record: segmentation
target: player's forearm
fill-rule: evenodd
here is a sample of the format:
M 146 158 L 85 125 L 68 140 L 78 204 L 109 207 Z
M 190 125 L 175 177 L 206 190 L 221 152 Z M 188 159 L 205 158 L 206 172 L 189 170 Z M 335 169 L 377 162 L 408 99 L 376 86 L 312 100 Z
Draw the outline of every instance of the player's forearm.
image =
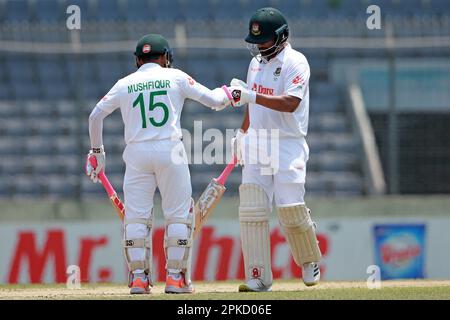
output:
M 273 96 L 262 94 L 256 94 L 256 103 L 265 107 L 276 111 L 285 112 L 294 112 L 297 108 L 301 101 L 301 99 L 296 97 L 287 95 L 281 96 Z
M 241 129 L 243 132 L 247 132 L 248 129 L 250 124 L 249 118 L 249 114 L 248 107 L 245 112 L 245 114 L 242 125 L 241 124 Z
M 198 99 L 198 102 L 210 108 L 216 107 L 224 105 L 224 103 L 228 102 L 229 100 L 224 91 L 222 88 L 217 88 L 213 90 L 206 89 L 203 93 Z
M 102 146 L 103 144 L 102 137 L 103 123 L 103 119 L 109 114 L 96 107 L 95 107 L 91 113 L 89 117 L 89 131 L 91 146 L 93 148 L 98 148 Z

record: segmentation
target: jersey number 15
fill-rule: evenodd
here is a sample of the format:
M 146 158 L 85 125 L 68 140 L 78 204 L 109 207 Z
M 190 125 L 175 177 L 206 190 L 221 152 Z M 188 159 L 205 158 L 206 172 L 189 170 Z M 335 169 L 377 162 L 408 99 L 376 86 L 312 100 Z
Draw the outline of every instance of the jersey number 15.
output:
M 150 124 L 156 127 L 160 127 L 164 125 L 168 121 L 169 115 L 169 110 L 166 104 L 159 102 L 154 101 L 156 96 L 161 95 L 167 95 L 167 91 L 156 91 L 150 92 L 150 97 L 149 99 L 150 103 L 148 108 L 150 112 L 160 107 L 163 111 L 163 119 L 159 122 L 156 121 L 154 117 L 150 117 L 149 120 Z M 133 108 L 139 105 L 141 113 L 142 123 L 142 128 L 147 128 L 147 122 L 146 109 L 144 99 L 144 94 L 141 92 L 133 103 Z

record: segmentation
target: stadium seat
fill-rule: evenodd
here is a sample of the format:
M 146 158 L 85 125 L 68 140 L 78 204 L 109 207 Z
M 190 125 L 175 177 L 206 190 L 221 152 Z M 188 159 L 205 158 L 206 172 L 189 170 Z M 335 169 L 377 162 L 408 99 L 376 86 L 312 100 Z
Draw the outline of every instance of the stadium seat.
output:
M 0 123 L 1 129 L 5 134 L 6 135 L 12 138 L 15 137 L 25 136 L 27 135 L 29 131 L 29 127 L 26 126 L 26 120 L 25 122 L 23 118 L 10 118 L 6 119 L 0 119 Z
M 2 175 L 6 174 L 13 175 L 24 173 L 25 169 L 25 167 L 23 161 L 12 155 L 5 155 L 0 157 L 0 174 Z
M 67 18 L 66 11 L 67 6 L 63 6 L 63 4 L 61 1 L 51 0 L 46 0 L 42 1 L 36 1 L 34 4 L 34 11 L 36 18 L 39 23 L 65 23 Z
M 13 1 L 6 1 L 6 12 L 8 13 L 5 17 L 5 21 L 12 23 L 19 23 L 27 21 L 29 21 L 30 17 L 29 2 L 28 0 L 15 0 Z
M 38 100 L 27 100 L 24 102 L 22 102 L 22 106 L 24 111 L 24 115 L 27 117 L 35 119 L 38 118 L 44 118 L 49 119 L 50 117 L 51 119 L 54 114 L 55 110 L 54 110 L 50 107 L 48 107 L 46 102 L 43 103 L 42 101 Z
M 157 22 L 168 23 L 168 22 L 173 23 L 179 21 L 181 21 L 183 17 L 179 1 L 174 2 L 170 1 L 162 0 L 151 0 L 149 3 L 151 12 L 152 11 L 155 13 L 152 19 Z
M 98 21 L 115 22 L 120 21 L 124 19 L 124 14 L 122 10 L 125 9 L 120 5 L 122 1 L 118 0 L 97 0 L 97 6 L 96 8 Z
M 76 137 L 57 137 L 51 140 L 55 143 L 55 145 L 56 149 L 59 155 L 72 155 L 77 154 L 78 147 L 78 143 L 76 139 Z
M 213 12 L 211 11 L 211 7 L 208 1 L 202 0 L 179 0 L 179 4 L 181 13 L 181 17 L 183 21 L 190 21 L 194 23 L 199 23 L 212 20 L 213 16 Z
M 21 83 L 26 82 L 31 83 L 35 79 L 33 71 L 33 65 L 31 61 L 27 57 L 23 55 L 17 55 L 15 56 L 7 56 L 5 60 L 6 65 L 5 70 L 8 75 L 10 80 L 14 83 Z
M 320 154 L 317 158 L 318 166 L 318 171 L 338 172 L 345 171 L 349 171 L 351 172 L 359 170 L 359 158 L 351 153 L 347 153 L 340 151 L 334 151 L 332 152 L 324 152 Z
M 29 174 L 27 175 L 16 175 L 14 178 L 14 184 L 15 194 L 21 197 L 34 197 L 38 196 L 43 193 L 43 180 L 38 177 Z
M 55 196 L 63 198 L 72 198 L 72 199 L 76 196 L 77 190 L 78 181 L 83 180 L 84 177 L 73 175 L 51 175 L 46 177 L 46 186 L 49 194 Z

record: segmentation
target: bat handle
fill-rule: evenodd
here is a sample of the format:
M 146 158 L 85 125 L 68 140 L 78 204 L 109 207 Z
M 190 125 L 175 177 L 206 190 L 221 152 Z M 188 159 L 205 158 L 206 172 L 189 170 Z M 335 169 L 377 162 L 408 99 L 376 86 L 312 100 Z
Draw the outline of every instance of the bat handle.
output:
M 98 175 L 98 176 L 104 187 L 109 197 L 111 197 L 115 195 L 115 193 L 114 189 L 105 175 L 103 170 L 101 170 Z M 95 168 L 97 167 L 97 162 L 95 157 L 93 156 L 92 156 L 88 158 L 88 159 L 92 166 Z
M 237 162 L 237 158 L 235 155 L 229 164 L 228 164 L 221 174 L 216 180 L 219 184 L 224 185 L 228 177 L 232 171 L 235 166 Z

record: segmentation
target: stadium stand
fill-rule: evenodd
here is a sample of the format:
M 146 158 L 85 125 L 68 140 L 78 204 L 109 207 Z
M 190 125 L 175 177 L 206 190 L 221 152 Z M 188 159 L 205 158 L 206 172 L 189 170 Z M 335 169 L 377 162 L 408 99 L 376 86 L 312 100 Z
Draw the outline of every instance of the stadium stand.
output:
M 376 4 L 382 7 L 388 21 L 391 16 L 397 35 L 402 36 L 448 36 L 450 32 L 450 1 L 434 0 L 376 0 L 372 1 L 318 0 L 259 1 L 239 0 L 222 1 L 180 0 L 171 1 L 159 0 L 47 0 L 42 1 L 18 0 L 14 1 L 0 1 L 0 41 L 71 43 L 71 34 L 65 29 L 66 9 L 71 3 L 81 7 L 83 25 L 80 40 L 87 43 L 115 41 L 128 41 L 132 43 L 143 33 L 160 32 L 170 39 L 175 39 L 174 23 L 182 24 L 188 38 L 207 38 L 212 39 L 233 38 L 242 49 L 210 49 L 175 50 L 175 64 L 199 81 L 211 88 L 227 83 L 234 77 L 245 79 L 248 64 L 251 58 L 242 39 L 246 32 L 248 18 L 257 8 L 268 5 L 277 7 L 287 15 L 293 37 L 384 37 L 385 30 L 369 32 L 359 17 L 366 17 L 366 9 L 369 4 Z M 131 46 L 128 54 L 124 52 L 75 54 L 61 52 L 36 54 L 0 50 L 0 197 L 25 196 L 62 198 L 77 195 L 86 198 L 102 194 L 103 190 L 83 176 L 84 153 L 89 149 L 87 121 L 90 110 L 117 80 L 135 70 Z M 349 196 L 365 194 L 361 165 L 361 146 L 348 118 L 342 91 L 329 77 L 329 67 L 332 60 L 341 57 L 373 57 L 374 52 L 361 50 L 355 53 L 353 49 L 330 50 L 302 49 L 302 42 L 294 44 L 308 56 L 312 70 L 310 124 L 308 139 L 311 151 L 308 167 L 307 184 L 308 195 L 333 196 Z M 120 192 L 124 167 L 121 157 L 123 146 L 123 126 L 119 112 L 105 119 L 104 142 L 107 152 L 107 172 Z M 182 127 L 192 132 L 194 120 L 203 120 L 203 129 L 216 128 L 223 131 L 240 127 L 243 111 L 229 110 L 222 113 L 211 113 L 201 105 L 187 101 L 182 118 Z M 190 166 L 195 196 L 224 165 L 203 165 Z M 363 89 L 382 83 L 377 77 L 384 77 L 376 73 L 362 78 Z M 234 194 L 240 179 L 240 168 L 230 176 L 230 194 Z M 366 90 L 369 99 L 381 98 L 378 91 Z M 444 96 L 444 104 L 449 102 Z

